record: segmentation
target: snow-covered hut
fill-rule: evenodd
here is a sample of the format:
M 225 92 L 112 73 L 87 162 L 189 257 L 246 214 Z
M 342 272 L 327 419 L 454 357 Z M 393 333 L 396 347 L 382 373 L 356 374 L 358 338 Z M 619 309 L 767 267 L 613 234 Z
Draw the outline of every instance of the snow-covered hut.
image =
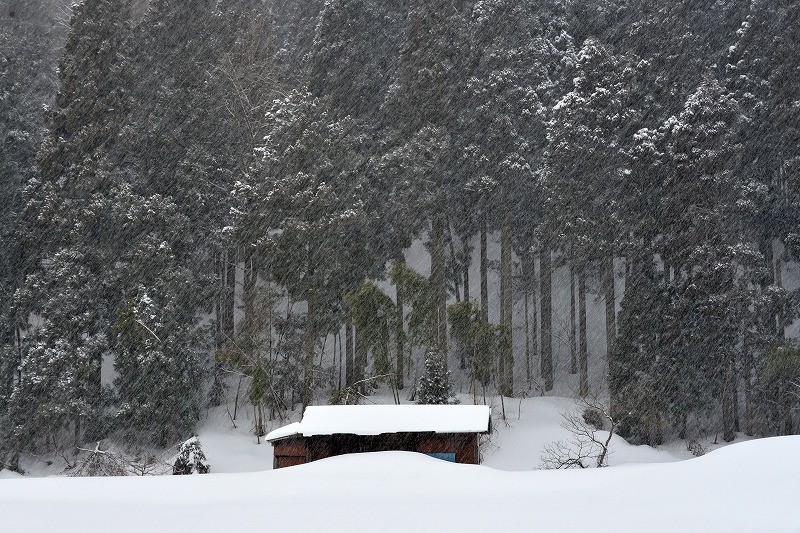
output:
M 491 409 L 484 405 L 355 405 L 351 406 L 311 406 L 306 409 L 301 421 L 277 429 L 269 433 L 266 438 L 274 447 L 274 468 L 297 465 L 328 457 L 350 453 L 381 451 L 413 451 L 457 463 L 480 464 L 479 435 L 491 432 Z

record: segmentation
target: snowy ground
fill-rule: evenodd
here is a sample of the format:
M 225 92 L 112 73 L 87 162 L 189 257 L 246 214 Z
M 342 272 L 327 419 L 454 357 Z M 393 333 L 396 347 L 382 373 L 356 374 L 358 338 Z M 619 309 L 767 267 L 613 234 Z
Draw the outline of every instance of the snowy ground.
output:
M 663 450 L 631 446 L 617 438 L 612 443 L 611 469 L 537 471 L 543 446 L 569 436 L 560 426 L 560 413 L 571 409 L 572 401 L 555 397 L 505 401 L 507 421 L 495 419 L 495 432 L 483 446 L 484 466 L 457 465 L 416 454 L 393 452 L 345 456 L 271 472 L 271 445 L 256 444 L 244 419 L 233 429 L 226 412 L 212 413 L 199 435 L 214 474 L 203 476 L 173 476 L 134 478 L 22 478 L 0 471 L 0 521 L 5 531 L 235 531 L 292 529 L 302 531 L 704 531 L 800 531 L 800 436 L 740 442 L 695 459 L 679 442 Z
M 491 397 L 487 400 L 493 411 L 493 433 L 482 441 L 481 449 L 484 465 L 497 469 L 513 471 L 525 471 L 541 468 L 540 458 L 546 445 L 569 438 L 570 434 L 562 427 L 563 414 L 576 410 L 575 401 L 567 398 L 553 397 L 539 397 L 520 399 L 505 399 L 506 421 L 501 418 L 502 408 L 499 397 Z M 209 414 L 209 418 L 201 424 L 198 435 L 215 473 L 226 473 L 267 470 L 272 468 L 272 447 L 262 442 L 259 446 L 251 433 L 252 423 L 248 418 L 253 414 L 244 406 L 234 429 L 227 411 L 222 410 Z M 612 440 L 610 462 L 612 466 L 633 463 L 647 463 L 670 462 L 692 458 L 683 441 L 674 442 L 657 449 L 646 446 L 633 446 L 616 436 Z M 711 436 L 700 442 L 708 452 L 725 444 Z M 371 397 L 377 403 L 393 403 L 389 395 Z M 287 421 L 275 421 L 268 424 L 267 432 L 289 423 Z M 458 394 L 461 404 L 471 404 L 473 400 L 470 395 Z M 295 412 L 293 421 L 299 420 L 300 414 Z M 745 438 L 741 436 L 736 441 L 741 442 Z

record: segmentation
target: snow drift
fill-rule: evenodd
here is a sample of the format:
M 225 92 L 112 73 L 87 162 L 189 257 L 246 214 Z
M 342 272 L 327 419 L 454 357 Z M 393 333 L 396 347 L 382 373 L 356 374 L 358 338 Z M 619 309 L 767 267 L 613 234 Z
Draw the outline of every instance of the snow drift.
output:
M 664 464 L 629 465 L 595 470 L 507 472 L 480 466 L 452 464 L 414 453 L 388 452 L 342 456 L 277 471 L 252 473 L 140 478 L 79 478 L 7 479 L 0 481 L 0 513 L 6 531 L 261 531 L 265 530 L 322 531 L 632 531 L 797 531 L 800 526 L 800 463 L 797 459 L 800 437 L 780 437 L 735 444 L 696 459 Z

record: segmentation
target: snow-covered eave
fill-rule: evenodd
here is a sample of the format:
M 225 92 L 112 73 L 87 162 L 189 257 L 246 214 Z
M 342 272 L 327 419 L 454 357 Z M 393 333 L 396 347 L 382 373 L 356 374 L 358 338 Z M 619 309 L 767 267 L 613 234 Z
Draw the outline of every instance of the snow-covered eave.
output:
M 301 421 L 277 429 L 267 434 L 266 441 L 271 442 L 292 437 L 305 437 L 339 435 L 371 436 L 404 433 L 467 434 L 472 433 L 483 434 L 491 432 L 491 409 L 484 405 L 370 405 L 368 406 L 314 406 L 307 408 Z
M 296 422 L 276 429 L 267 434 L 266 439 L 269 442 L 291 437 L 296 436 L 301 436 L 302 434 L 300 430 L 300 422 Z

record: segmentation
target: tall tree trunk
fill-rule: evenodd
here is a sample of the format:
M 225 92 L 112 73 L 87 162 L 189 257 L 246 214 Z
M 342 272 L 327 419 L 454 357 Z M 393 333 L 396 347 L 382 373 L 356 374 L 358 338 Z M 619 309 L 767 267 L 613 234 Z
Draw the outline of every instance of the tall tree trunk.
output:
M 251 250 L 244 253 L 244 273 L 242 303 L 245 318 L 250 318 L 255 309 L 255 300 L 257 284 L 257 268 L 255 256 Z
M 746 435 L 751 436 L 755 434 L 755 415 L 753 407 L 752 392 L 752 378 L 753 360 L 750 343 L 750 334 L 745 328 L 742 343 L 743 360 L 742 367 L 742 372 L 744 392 L 744 431 Z
M 74 431 L 73 442 L 76 454 L 81 443 L 81 417 L 77 414 L 74 421 Z
M 313 297 L 309 297 L 307 301 L 308 308 L 307 315 L 306 329 L 304 337 L 304 349 L 305 353 L 303 390 L 301 400 L 304 409 L 311 404 L 313 397 L 313 369 L 316 339 L 315 322 L 316 318 L 315 315 L 315 303 Z
M 343 369 L 341 347 L 341 341 L 339 332 L 334 332 L 333 337 L 333 358 L 332 356 L 333 367 L 336 376 L 338 373 L 337 386 L 337 390 L 341 390 L 343 385 L 342 381 L 343 375 L 342 371 Z M 337 341 L 338 343 L 338 350 L 337 347 Z
M 362 394 L 366 394 L 366 383 L 364 382 L 366 369 L 368 360 L 368 352 L 366 344 L 363 337 L 363 333 L 357 328 L 355 329 L 354 366 L 354 382 L 359 384 L 358 389 Z
M 447 229 L 448 241 L 448 246 L 453 267 L 454 277 L 454 296 L 457 303 L 461 303 L 461 298 L 460 291 L 461 285 L 458 280 L 460 277 L 461 271 L 458 267 L 458 258 L 456 253 L 452 229 L 449 222 L 445 218 L 445 225 Z M 446 285 L 446 278 L 445 283 Z
M 353 326 L 352 319 L 348 315 L 345 325 L 345 360 L 346 368 L 345 375 L 346 377 L 345 382 L 347 387 L 351 386 L 355 383 L 356 379 L 354 355 L 354 349 Z
M 587 317 L 586 308 L 586 288 L 585 271 L 582 266 L 578 271 L 578 310 L 579 332 L 579 395 L 584 398 L 588 396 L 589 392 L 588 379 L 588 357 L 587 334 L 586 321 Z
M 232 251 L 226 247 L 215 251 L 217 273 L 219 286 L 214 307 L 216 316 L 215 327 L 215 347 L 217 351 L 222 350 L 234 337 L 233 325 L 233 309 L 235 305 L 235 266 L 229 258 Z M 225 386 L 223 374 L 223 364 L 221 360 L 215 360 L 213 367 L 213 382 L 210 400 L 213 405 L 217 405 L 221 401 Z
M 785 337 L 785 318 L 779 313 L 775 317 L 777 338 L 782 341 Z M 775 285 L 780 288 L 782 288 L 782 262 L 780 258 L 775 259 L 774 273 Z
M 396 310 L 395 325 L 396 329 L 395 333 L 396 341 L 396 388 L 401 391 L 404 387 L 404 359 L 405 355 L 404 350 L 405 341 L 404 320 L 404 299 L 403 288 L 399 282 L 396 286 Z M 401 252 L 397 260 L 398 264 L 405 262 Z
M 531 286 L 531 274 L 530 272 L 531 266 L 527 256 L 522 258 L 521 264 L 523 284 L 524 300 L 525 341 L 525 358 L 526 380 L 529 385 L 531 382 L 531 352 L 530 329 L 530 320 L 529 299 Z
M 614 259 L 612 255 L 603 259 L 603 270 L 604 292 L 606 323 L 606 339 L 607 357 L 610 364 L 613 353 L 614 342 L 616 338 L 616 322 L 615 299 L 614 276 Z
M 540 266 L 541 321 L 541 372 L 544 383 L 545 390 L 549 391 L 553 389 L 554 380 L 553 367 L 552 338 L 552 301 L 551 297 L 552 287 L 552 271 L 551 254 L 550 250 L 546 250 L 541 253 Z
M 470 299 L 470 291 L 469 284 L 470 286 L 469 270 L 471 262 L 470 251 L 468 240 L 465 238 L 463 245 L 463 251 L 464 263 L 463 268 L 464 300 L 468 302 Z
M 10 350 L 0 354 L 0 409 L 2 409 L 10 396 L 15 380 L 16 369 L 18 365 L 16 362 L 16 354 L 12 357 Z M 15 336 L 11 324 L 5 324 L 0 321 L 0 346 L 15 346 Z
M 223 310 L 224 278 L 225 272 L 223 267 L 224 263 L 224 256 L 221 250 L 214 251 L 214 266 L 219 286 L 216 293 L 214 301 L 214 312 L 215 316 L 214 329 L 215 350 L 220 350 L 224 344 L 224 337 L 222 333 Z
M 794 385 L 784 378 L 782 378 L 779 393 L 779 400 L 781 407 L 781 428 L 780 435 L 793 435 L 794 433 L 793 413 L 792 404 L 792 391 L 789 389 L 794 387 Z
M 615 298 L 614 275 L 614 257 L 613 254 L 603 259 L 603 277 L 605 306 L 606 328 L 606 350 L 608 367 L 611 368 L 616 338 L 616 321 Z M 617 400 L 615 391 L 610 390 L 609 409 L 613 417 L 616 413 Z
M 232 248 L 224 250 L 223 259 L 223 273 L 222 310 L 222 316 L 221 320 L 224 342 L 227 342 L 234 337 L 234 318 L 235 300 L 236 250 Z
M 486 208 L 484 206 L 481 212 L 480 229 L 480 298 L 481 318 L 484 325 L 488 325 L 488 236 Z
M 512 350 L 513 342 L 512 331 L 513 319 L 512 315 L 513 309 L 512 291 L 513 287 L 512 269 L 511 232 L 511 222 L 510 211 L 506 204 L 503 209 L 503 218 L 501 235 L 500 296 L 501 303 L 500 316 L 501 338 L 500 361 L 501 393 L 508 396 L 513 395 L 513 355 Z
M 532 307 L 531 328 L 532 332 L 531 345 L 532 348 L 531 361 L 535 361 L 539 360 L 540 353 L 539 348 L 539 314 L 538 305 L 536 275 L 535 271 L 536 267 L 535 255 L 532 255 L 530 272 L 531 278 L 530 290 L 532 302 L 531 309 Z M 532 383 L 532 376 L 529 374 L 528 381 L 529 391 Z
M 570 263 L 569 268 L 570 296 L 570 310 L 569 333 L 570 363 L 570 373 L 573 375 L 577 373 L 576 335 L 576 316 L 575 309 L 576 305 L 575 300 L 575 283 L 574 266 Z
M 23 354 L 22 329 L 18 322 L 15 326 L 15 333 L 16 359 L 16 363 L 17 361 L 15 376 L 17 381 L 20 381 L 22 378 Z
M 84 439 L 93 441 L 98 440 L 105 436 L 101 434 L 100 419 L 103 410 L 102 403 L 102 370 L 103 354 L 99 353 L 94 356 L 90 362 L 89 373 L 87 381 L 87 402 L 89 407 L 89 411 L 83 418 L 83 425 Z
M 728 354 L 724 363 L 722 395 L 721 400 L 723 431 L 723 440 L 730 443 L 735 437 L 735 425 L 734 396 L 736 393 L 736 389 L 734 377 L 734 360 L 732 354 Z
M 442 356 L 447 369 L 447 348 L 446 283 L 445 275 L 446 267 L 446 262 L 443 244 L 444 232 L 444 223 L 442 215 L 436 215 L 432 221 L 431 244 L 431 275 L 435 312 L 435 319 L 434 324 L 437 347 Z

